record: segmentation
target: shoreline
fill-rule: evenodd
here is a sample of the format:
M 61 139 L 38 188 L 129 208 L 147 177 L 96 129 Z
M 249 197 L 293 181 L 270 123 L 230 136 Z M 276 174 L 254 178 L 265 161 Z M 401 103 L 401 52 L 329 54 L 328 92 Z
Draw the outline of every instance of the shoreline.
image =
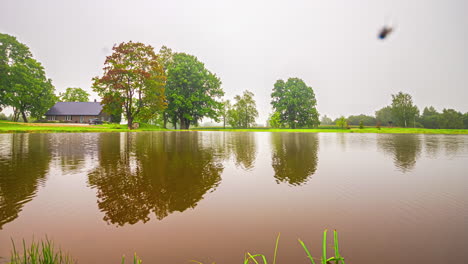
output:
M 366 127 L 362 129 L 357 128 L 345 129 L 328 128 L 306 129 L 286 129 L 260 128 L 237 129 L 217 127 L 202 127 L 192 128 L 188 130 L 184 130 L 164 129 L 156 126 L 144 124 L 138 129 L 130 130 L 124 125 L 115 124 L 97 125 L 76 124 L 38 123 L 28 123 L 10 122 L 0 121 L 0 134 L 25 133 L 92 133 L 115 132 L 132 132 L 155 131 L 170 131 L 174 132 L 183 131 L 206 131 L 229 132 L 282 132 L 305 133 L 356 133 L 379 134 L 433 134 L 456 135 L 468 135 L 468 129 L 438 129 L 416 128 L 383 127 L 380 129 L 373 127 Z

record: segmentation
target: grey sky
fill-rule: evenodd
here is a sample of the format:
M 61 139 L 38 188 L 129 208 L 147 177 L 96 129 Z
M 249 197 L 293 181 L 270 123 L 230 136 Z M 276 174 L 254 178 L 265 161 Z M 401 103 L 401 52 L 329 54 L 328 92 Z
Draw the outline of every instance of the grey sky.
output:
M 257 121 L 263 123 L 271 111 L 270 96 L 275 80 L 298 76 L 314 89 L 318 103 L 318 112 L 334 117 L 352 114 L 373 114 L 375 110 L 391 103 L 391 94 L 400 91 L 409 92 L 419 107 L 433 105 L 439 110 L 445 107 L 468 112 L 468 15 L 468 1 L 435 1 L 431 0 L 405 1 L 380 1 L 376 0 L 358 1 L 311 0 L 303 1 L 222 1 L 218 0 L 202 1 L 189 0 L 185 1 L 75 1 L 53 0 L 44 1 L 0 0 L 0 32 L 13 35 L 30 47 L 35 57 L 42 63 L 58 92 L 62 92 L 68 87 L 80 87 L 90 91 L 91 78 L 100 74 L 105 59 L 114 44 L 130 40 L 152 45 L 157 50 L 164 44 L 176 51 L 195 55 L 213 72 L 221 78 L 228 100 L 246 89 L 254 91 L 260 116 Z M 378 40 L 376 34 L 384 23 L 396 24 L 396 31 L 385 41 Z

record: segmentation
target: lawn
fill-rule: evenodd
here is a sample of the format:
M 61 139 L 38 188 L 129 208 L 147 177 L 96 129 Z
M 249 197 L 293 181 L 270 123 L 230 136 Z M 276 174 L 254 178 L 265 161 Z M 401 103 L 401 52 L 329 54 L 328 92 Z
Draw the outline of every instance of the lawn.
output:
M 79 124 L 53 123 L 24 123 L 4 121 L 0 121 L 0 133 L 71 133 L 94 132 L 125 132 L 130 131 L 126 125 L 112 124 L 95 125 Z M 133 130 L 131 131 L 160 131 L 165 130 L 158 127 L 146 124 L 142 124 L 139 129 Z
M 357 126 L 350 129 L 340 129 L 333 126 L 324 126 L 316 129 L 276 129 L 260 127 L 245 129 L 237 129 L 217 127 L 201 127 L 189 129 L 191 131 L 215 131 L 238 132 L 297 132 L 320 133 L 324 132 L 329 133 L 376 133 L 399 134 L 468 134 L 468 129 L 435 129 L 413 128 L 383 127 L 380 129 L 373 127 L 366 127 L 360 130 Z M 24 123 L 5 121 L 0 121 L 0 133 L 63 133 L 102 132 L 126 132 L 130 131 L 126 125 L 112 124 L 97 125 L 77 124 L 55 123 Z M 147 124 L 141 124 L 140 129 L 130 130 L 135 132 L 142 131 L 174 131 Z
M 217 127 L 202 127 L 190 129 L 197 131 L 213 131 L 254 132 L 299 132 L 320 133 L 324 132 L 341 133 L 373 133 L 396 134 L 468 134 L 468 129 L 436 129 L 414 128 L 385 127 L 379 129 L 375 127 L 364 127 L 362 130 L 357 127 L 353 127 L 349 129 L 341 129 L 334 127 L 327 126 L 322 128 L 320 127 L 316 129 L 284 129 L 262 128 L 236 129 Z

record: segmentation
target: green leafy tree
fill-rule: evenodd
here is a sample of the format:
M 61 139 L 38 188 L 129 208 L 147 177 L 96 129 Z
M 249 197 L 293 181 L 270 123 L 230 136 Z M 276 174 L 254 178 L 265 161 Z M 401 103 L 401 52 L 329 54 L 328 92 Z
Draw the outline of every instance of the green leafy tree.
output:
M 376 119 L 376 123 L 379 123 L 385 126 L 390 125 L 391 125 L 394 123 L 394 119 L 391 106 L 386 106 L 375 112 Z
M 67 88 L 65 92 L 64 93 L 60 93 L 60 100 L 63 102 L 88 102 L 89 100 L 89 93 L 84 90 L 80 88 Z
M 400 92 L 398 94 L 392 95 L 392 114 L 396 119 L 397 125 L 407 127 L 411 122 L 415 122 L 416 117 L 419 115 L 419 111 L 417 107 L 413 103 L 411 95 Z
M 162 66 L 167 77 L 169 67 L 173 62 L 173 58 L 174 54 L 171 49 L 166 46 L 162 46 L 159 52 L 158 56 L 158 60 L 159 62 Z M 167 129 L 167 123 L 170 118 L 167 108 L 162 111 L 163 127 Z M 167 103 L 167 99 L 166 97 L 166 101 Z
M 280 114 L 279 112 L 275 112 L 271 114 L 268 120 L 268 125 L 272 128 L 280 128 L 282 127 L 281 123 Z
M 274 85 L 273 91 L 271 95 L 272 99 L 271 104 L 273 107 L 274 111 L 280 113 L 280 119 L 282 124 L 294 129 L 299 128 L 317 127 L 319 123 L 318 119 L 319 115 L 316 106 L 316 102 L 315 95 L 311 87 L 307 86 L 304 81 L 298 78 L 289 78 L 286 83 L 282 80 L 278 80 Z
M 222 118 L 223 122 L 223 128 L 227 127 L 226 126 L 226 123 L 228 119 L 228 115 L 229 111 L 231 108 L 232 107 L 229 100 L 227 100 L 222 102 L 222 108 L 220 110 L 220 117 Z
M 217 76 L 206 69 L 204 64 L 198 60 L 195 56 L 183 53 L 175 53 L 173 56 L 173 61 L 168 67 L 168 74 L 166 95 L 169 103 L 167 110 L 168 116 L 173 122 L 180 121 L 180 129 L 189 129 L 191 124 L 197 124 L 202 118 L 207 117 L 218 121 L 219 113 L 222 106 L 222 102 L 217 100 L 224 95 L 221 85 L 221 81 Z
M 461 129 L 464 127 L 463 120 L 463 114 L 460 113 L 453 109 L 443 109 L 439 123 L 440 124 L 440 128 L 445 129 Z
M 463 115 L 464 129 L 468 129 L 468 112 Z
M 332 125 L 333 123 L 332 119 L 330 118 L 326 115 L 324 115 L 321 119 L 320 123 L 323 125 Z
M 423 111 L 423 113 L 420 119 L 420 121 L 425 128 L 434 128 L 432 129 L 440 128 L 440 124 L 439 123 L 441 116 L 441 115 L 434 107 L 430 106 L 431 107 L 425 107 Z
M 248 90 L 244 91 L 242 96 L 236 95 L 234 99 L 236 101 L 232 107 L 228 112 L 228 119 L 231 127 L 246 128 L 250 127 L 255 124 L 255 120 L 258 116 L 258 112 L 256 108 L 256 104 L 253 98 L 254 94 Z
M 347 118 L 348 124 L 351 125 L 360 125 L 360 124 L 362 120 L 363 125 L 366 126 L 372 126 L 376 124 L 376 119 L 375 117 L 362 114 L 360 115 L 352 115 Z
M 6 34 L 0 34 L 0 106 L 9 106 L 13 107 L 16 117 L 20 114 L 22 115 L 24 122 L 28 122 L 28 116 L 35 118 L 41 118 L 48 109 L 54 104 L 57 99 L 54 93 L 54 87 L 50 79 L 46 78 L 44 69 L 40 63 L 33 58 L 27 46 L 17 41 L 15 37 L 10 36 Z
M 348 124 L 345 117 L 343 116 L 342 116 L 336 120 L 335 123 L 338 126 L 342 129 L 345 129 L 343 128 L 347 127 Z
M 94 77 L 93 89 L 103 98 L 102 102 L 104 111 L 110 114 L 116 114 L 121 110 L 127 120 L 128 129 L 132 129 L 133 120 L 147 120 L 156 117 L 158 113 L 166 107 L 166 103 L 164 93 L 166 78 L 163 67 L 161 66 L 155 53 L 153 47 L 136 42 L 130 42 L 122 43 L 113 47 L 113 53 L 106 58 L 103 77 Z

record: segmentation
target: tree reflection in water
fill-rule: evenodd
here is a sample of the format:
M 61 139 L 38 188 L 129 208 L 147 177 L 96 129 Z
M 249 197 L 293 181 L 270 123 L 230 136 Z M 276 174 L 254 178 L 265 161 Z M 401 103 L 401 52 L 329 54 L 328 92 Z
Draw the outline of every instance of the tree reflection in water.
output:
M 256 148 L 255 134 L 250 132 L 234 132 L 229 134 L 227 142 L 230 152 L 232 152 L 235 164 L 238 167 L 248 170 L 253 169 L 257 153 Z
M 385 152 L 393 155 L 394 164 L 399 170 L 406 173 L 410 171 L 414 168 L 415 164 L 421 153 L 422 149 L 421 139 L 421 135 L 407 134 L 394 134 L 392 135 L 378 135 L 377 140 L 377 145 Z
M 271 133 L 272 145 L 272 165 L 275 172 L 275 176 L 277 183 L 286 182 L 291 185 L 301 185 L 308 181 L 310 176 L 314 174 L 317 168 L 318 160 L 318 155 L 317 155 L 319 143 L 318 136 L 316 133 Z
M 25 204 L 33 199 L 36 194 L 40 181 L 44 179 L 48 171 L 51 158 L 48 147 L 47 134 L 9 134 L 0 136 L 0 141 L 0 230 L 7 223 L 12 221 L 17 218 L 22 209 Z
M 220 182 L 223 169 L 221 161 L 212 149 L 211 145 L 205 146 L 202 134 L 194 132 L 162 132 L 160 133 L 137 133 L 101 134 L 99 141 L 99 160 L 100 166 L 89 174 L 89 184 L 97 189 L 98 205 L 101 211 L 105 213 L 104 220 L 109 223 L 122 226 L 126 224 L 134 224 L 140 221 L 147 222 L 153 212 L 159 221 L 175 211 L 182 212 L 189 208 L 194 208 L 207 192 L 216 188 Z

